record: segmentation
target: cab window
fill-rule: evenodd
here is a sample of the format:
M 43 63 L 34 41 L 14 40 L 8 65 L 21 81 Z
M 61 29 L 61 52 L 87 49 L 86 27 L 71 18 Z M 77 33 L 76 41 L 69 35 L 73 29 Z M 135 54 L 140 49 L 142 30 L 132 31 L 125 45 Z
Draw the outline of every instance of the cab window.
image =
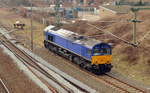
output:
M 52 35 L 48 35 L 48 40 L 52 41 L 53 43 L 53 36 Z
M 110 55 L 111 54 L 111 50 L 108 48 L 103 48 L 99 49 L 94 49 L 93 51 L 93 55 L 97 56 L 98 55 Z
M 93 51 L 93 55 L 98 56 L 96 55 L 101 55 L 100 49 L 94 49 Z
M 102 53 L 105 54 L 111 54 L 111 50 L 108 48 L 102 48 Z

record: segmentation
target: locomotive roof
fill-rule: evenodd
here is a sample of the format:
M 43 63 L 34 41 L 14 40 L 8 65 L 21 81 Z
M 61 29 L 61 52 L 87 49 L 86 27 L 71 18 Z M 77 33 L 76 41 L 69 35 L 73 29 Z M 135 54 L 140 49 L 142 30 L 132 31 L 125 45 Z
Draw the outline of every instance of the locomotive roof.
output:
M 72 41 L 74 43 L 80 44 L 87 47 L 87 48 L 91 49 L 97 44 L 98 44 L 102 42 L 95 39 L 80 35 L 74 32 L 68 31 L 70 30 L 60 29 L 56 29 L 58 28 L 52 25 L 49 25 L 51 26 L 46 27 L 44 31 L 47 32 L 49 32 L 59 36 L 62 37 L 66 38 L 68 40 Z

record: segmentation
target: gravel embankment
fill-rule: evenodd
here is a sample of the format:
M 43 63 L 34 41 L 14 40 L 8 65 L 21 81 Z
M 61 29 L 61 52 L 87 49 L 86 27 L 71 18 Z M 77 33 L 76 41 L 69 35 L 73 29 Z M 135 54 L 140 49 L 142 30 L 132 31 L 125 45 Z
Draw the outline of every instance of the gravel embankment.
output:
M 14 64 L 12 59 L 7 55 L 5 53 L 4 54 L 2 49 L 0 49 L 0 50 L 0 60 L 1 58 L 0 63 L 0 76 L 2 79 L 6 84 L 11 93 L 45 93 L 41 88 L 30 80 L 24 73 L 24 72 L 18 69 L 16 64 Z
M 85 84 L 86 84 L 90 87 L 96 90 L 101 93 L 119 93 L 116 90 L 109 87 L 104 84 L 97 79 L 85 72 L 80 70 L 80 69 L 73 65 L 69 63 L 70 62 L 61 57 L 57 56 L 53 53 L 48 51 L 47 49 L 43 48 L 37 48 L 33 51 L 47 61 L 51 64 L 57 68 L 58 68 L 62 71 L 73 77 L 78 80 L 84 83 Z

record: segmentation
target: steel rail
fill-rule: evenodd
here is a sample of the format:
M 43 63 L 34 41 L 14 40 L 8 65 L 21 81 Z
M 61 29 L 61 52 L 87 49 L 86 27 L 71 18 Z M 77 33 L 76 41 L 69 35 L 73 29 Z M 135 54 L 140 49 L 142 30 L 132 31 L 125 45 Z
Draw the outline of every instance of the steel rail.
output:
M 53 87 L 46 82 L 46 81 L 33 71 L 29 65 L 25 62 L 23 62 L 26 67 L 37 77 L 42 81 L 40 82 L 42 82 L 54 93 L 59 93 L 53 88 L 55 87 Z
M 40 71 L 40 73 L 42 69 L 44 71 L 41 73 L 48 74 L 46 75 L 49 79 L 50 77 L 51 76 L 47 76 L 50 75 L 39 66 L 35 63 L 35 60 L 37 63 L 37 60 L 36 60 L 23 51 L 22 51 L 15 46 L 14 47 L 16 48 L 21 52 L 27 57 L 30 58 L 31 61 L 33 61 L 35 65 L 41 69 Z M 67 88 L 64 86 L 60 84 L 60 83 L 53 79 L 55 82 L 56 82 L 63 88 L 70 93 L 72 93 L 72 90 Z M 76 86 L 78 85 L 74 86 L 78 88 L 83 91 L 84 90 L 86 92 L 88 91 L 85 90 L 78 87 Z M 8 45 L 5 44 L 5 48 L 6 46 L 8 49 Z M 7 41 L 3 39 L 1 39 L 4 41 Z M 4 44 L 4 42 L 0 42 L 3 44 Z M 12 43 L 8 41 L 8 42 L 12 44 Z M 28 64 L 32 65 L 29 63 L 28 63 Z M 32 67 L 34 67 L 33 64 Z M 11 48 L 10 50 L 12 51 Z M 6 39 L 6 38 L 5 37 L 5 39 Z M 10 47 L 10 46 L 9 45 L 9 47 Z M 19 54 L 19 56 L 20 56 L 20 55 Z M 51 78 L 51 79 L 52 79 L 53 78 Z M 65 80 L 66 80 L 66 79 L 65 78 Z M 74 83 L 74 85 L 75 85 L 75 84 Z
M 126 93 L 130 93 L 131 92 L 125 89 L 116 84 L 112 83 L 111 80 L 109 81 L 103 78 L 101 76 L 98 76 L 84 69 L 83 69 L 78 66 L 72 63 L 72 62 L 70 62 L 73 65 L 80 69 L 81 71 L 86 72 L 92 76 L 96 77 L 98 80 L 103 80 L 106 83 L 115 87 L 118 88 L 119 90 L 126 92 Z M 147 93 L 144 91 L 134 86 L 133 86 L 132 85 L 120 80 L 113 77 L 114 76 L 106 75 L 111 78 L 115 79 L 116 81 L 120 82 L 126 85 L 126 86 L 128 86 L 134 89 L 140 91 L 141 93 Z M 33 59 L 36 60 L 36 59 Z M 66 59 L 64 58 L 66 60 Z M 22 51 L 23 52 L 23 51 Z M 55 55 L 56 55 L 56 54 Z M 32 57 L 31 57 L 32 58 Z M 68 61 L 68 60 L 67 60 Z M 68 63 L 68 62 L 67 63 Z
M 0 84 L 1 82 L 2 86 L 4 89 L 6 93 L 10 93 L 10 92 L 3 81 L 2 80 L 1 78 L 0 80 Z
M 111 82 L 111 80 L 106 80 L 108 79 L 103 78 L 103 76 L 96 75 L 91 72 L 88 71 L 82 68 L 81 68 L 77 65 L 71 62 L 65 62 L 67 63 L 71 63 L 69 64 L 73 65 L 79 69 L 80 71 L 85 72 L 92 76 L 93 77 L 94 77 L 98 80 L 100 80 L 111 86 L 112 86 L 118 89 L 119 92 L 119 90 L 124 92 L 127 93 L 132 93 L 130 91 L 126 89 L 121 87 L 121 86 Z M 110 74 L 109 77 L 106 73 L 106 76 L 111 78 L 116 80 L 116 81 L 121 83 L 127 86 L 140 92 L 141 93 L 147 93 L 141 89 L 138 88 L 132 85 L 120 80 L 121 79 L 118 79 L 112 76 L 110 77 Z M 64 60 L 68 61 L 68 60 L 64 58 Z M 57 54 L 53 54 L 56 55 L 57 57 Z
M 106 74 L 107 76 L 116 80 L 124 84 L 137 90 L 141 92 L 142 93 L 146 93 L 146 92 L 138 88 L 127 83 L 122 81 L 119 79 L 112 76 L 108 74 Z
M 4 44 L 6 43 L 0 41 L 1 43 L 2 44 L 10 51 L 22 62 L 25 64 L 25 59 L 24 59 L 13 51 L 6 45 L 8 44 Z M 40 78 L 34 73 L 33 72 L 30 68 L 25 65 L 35 76 L 41 80 L 41 82 L 43 82 L 45 81 Z M 51 90 L 50 85 L 48 85 L 44 83 L 47 87 Z M 55 93 L 57 92 L 52 92 Z
M 56 81 L 58 80 L 54 80 L 54 78 L 49 77 L 51 76 L 47 76 L 50 75 L 39 66 L 35 63 L 38 62 L 38 61 L 30 56 L 25 52 L 19 49 L 10 42 L 8 41 L 10 43 L 21 52 L 22 52 L 22 55 L 23 53 L 26 57 L 30 58 L 31 61 L 34 62 L 35 65 L 41 69 L 40 71 L 40 73 L 42 69 L 44 71 L 41 73 L 46 74 L 48 74 L 44 76 L 46 76 L 51 79 L 52 79 L 57 83 L 63 88 L 70 93 L 72 93 L 72 90 L 64 86 L 58 82 Z M 1 41 L 5 41 L 5 40 L 1 38 L 3 35 L 2 33 L 0 38 L 3 40 Z M 10 32 L 11 32 L 13 31 L 8 31 L 6 34 Z M 5 36 L 4 38 L 7 40 L 7 38 Z M 9 48 L 8 47 L 7 44 L 5 47 Z M 3 44 L 5 42 L 0 42 Z M 29 62 L 27 63 L 30 65 L 31 65 Z M 33 65 L 31 66 L 35 68 Z M 10 50 L 12 51 L 11 48 Z M 4 28 L 5 30 L 5 27 Z M 20 55 L 19 54 L 19 56 L 20 56 Z
M 38 61 L 27 54 L 26 53 L 27 52 L 21 51 L 25 54 L 27 55 L 25 56 L 27 56 L 32 59 L 32 60 L 35 64 L 36 66 L 40 68 L 43 72 L 41 72 L 47 76 L 47 77 L 52 79 L 63 88 L 70 93 L 73 93 L 73 91 L 65 86 L 64 86 L 55 79 L 49 76 L 52 76 L 35 62 L 39 62 Z M 77 85 L 67 79 L 63 77 L 63 78 L 71 84 L 73 85 L 82 91 L 88 93 L 88 91 L 87 91 L 84 89 L 83 89 Z M 52 71 L 54 72 L 58 74 L 58 73 L 53 70 Z M 51 70 L 51 69 L 50 68 L 50 70 Z M 61 76 L 61 75 L 60 74 L 60 76 Z
M 49 74 L 45 71 L 35 63 L 31 64 L 33 63 L 30 63 L 24 58 L 20 55 L 16 53 L 15 54 L 15 50 L 14 52 L 10 47 L 11 46 L 9 46 L 3 42 L 0 41 L 4 46 L 8 49 L 19 59 L 21 59 L 21 62 L 23 62 L 27 64 L 36 69 L 42 73 L 47 77 L 59 84 L 60 86 L 70 93 L 72 92 L 70 91 L 72 90 L 68 89 L 55 80 L 53 79 L 55 78 L 51 78 L 51 77 L 47 75 Z M 14 46 L 15 48 L 21 52 L 22 52 L 23 55 L 24 54 L 24 57 L 25 56 L 29 58 L 29 60 L 33 61 L 33 58 L 32 58 L 28 56 L 27 55 L 26 53 L 25 55 L 24 52 L 18 49 L 18 48 Z M 50 86 L 45 85 L 48 87 Z M 50 91 L 52 89 L 51 87 Z M 31 72 L 33 72 L 32 70 Z M 55 93 L 54 91 L 53 93 Z M 3 41 L 4 41 L 4 40 L 3 39 Z M 37 67 L 36 68 L 36 66 L 37 66 Z M 27 68 L 28 68 L 28 67 L 27 66 Z M 45 73 L 44 74 L 44 72 L 45 72 Z M 46 75 L 46 73 L 47 73 L 47 74 Z

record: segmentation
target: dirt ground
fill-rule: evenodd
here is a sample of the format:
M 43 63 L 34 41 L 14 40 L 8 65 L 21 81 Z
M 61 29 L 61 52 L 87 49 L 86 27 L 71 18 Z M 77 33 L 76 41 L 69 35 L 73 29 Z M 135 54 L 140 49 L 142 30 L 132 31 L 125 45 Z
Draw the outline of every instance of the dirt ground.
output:
M 85 19 L 92 22 L 95 21 L 96 21 L 100 20 L 100 16 L 97 14 L 98 15 L 89 13 L 84 12 L 86 13 L 82 12 L 79 12 L 78 15 L 81 19 Z
M 0 64 L 0 78 L 2 78 L 2 79 L 7 86 L 11 93 L 44 93 L 44 91 L 38 86 L 29 79 L 22 71 L 17 68 L 16 64 L 13 63 L 11 58 L 9 56 L 2 52 L 4 50 L 0 49 L 0 60 L 1 58 L 0 62 L 1 66 Z
M 114 67 L 115 70 L 119 72 L 123 75 L 129 78 L 133 79 L 142 83 L 150 85 L 150 64 L 149 51 L 150 53 L 149 46 L 150 38 L 148 37 L 136 48 L 121 41 L 117 39 L 116 39 L 112 36 L 105 34 L 102 32 L 94 28 L 87 25 L 85 21 L 78 21 L 73 24 L 65 25 L 62 27 L 64 28 L 83 35 L 90 36 L 104 42 L 112 43 L 113 51 L 113 58 L 112 63 Z M 132 13 L 131 13 L 124 15 L 116 16 L 109 18 L 102 19 L 96 22 L 92 22 L 90 23 L 98 27 L 105 27 L 105 30 L 111 32 L 119 37 L 120 37 L 131 42 L 132 42 L 132 23 L 126 20 L 133 18 L 132 17 Z M 25 29 L 26 30 L 21 30 L 13 33 L 14 35 L 18 35 L 19 36 L 17 39 L 20 37 L 28 38 L 27 41 L 29 43 L 24 43 L 29 46 L 30 46 L 28 39 L 30 39 L 30 30 L 29 26 L 30 20 L 19 16 L 12 12 L 8 12 L 1 10 L 0 9 L 0 13 L 2 13 L 2 15 L 0 15 L 0 20 L 7 25 L 12 26 L 13 23 L 18 19 L 24 21 L 27 25 Z M 143 37 L 146 32 L 150 30 L 149 25 L 150 25 L 149 21 L 150 15 L 149 17 L 150 12 L 140 12 L 138 13 L 138 17 L 137 19 L 145 21 L 141 23 L 138 23 L 137 28 L 137 40 L 139 40 Z M 34 29 L 34 41 L 38 47 L 42 47 L 43 45 L 43 41 L 44 37 L 43 36 L 43 32 L 44 26 L 36 21 L 35 20 L 33 25 Z M 106 21 L 115 21 L 115 23 L 109 22 L 102 23 L 103 20 Z M 7 15 L 13 15 L 11 16 L 5 16 Z M 100 36 L 95 36 L 95 35 L 99 35 Z M 14 16 L 13 20 L 12 16 Z M 22 40 L 23 42 L 26 40 Z
M 64 28 L 67 29 L 71 30 L 71 31 L 79 33 L 83 35 L 89 36 L 90 35 L 99 40 L 105 42 L 112 43 L 113 51 L 113 58 L 112 63 L 115 69 L 122 74 L 128 77 L 150 85 L 150 75 L 149 54 L 150 50 L 149 49 L 149 40 L 150 40 L 149 36 L 145 37 L 147 38 L 143 40 L 136 48 L 128 44 L 127 44 L 120 40 L 115 38 L 112 36 L 108 34 L 105 34 L 99 30 L 96 30 L 96 29 L 92 27 L 87 25 L 86 22 L 80 21 L 79 21 L 74 24 L 70 24 L 70 26 L 66 25 L 64 25 Z M 104 27 L 106 32 L 107 31 L 108 31 L 119 37 L 132 43 L 133 43 L 132 37 L 132 23 L 127 20 L 132 18 L 132 13 L 129 13 L 129 14 L 107 18 L 103 19 L 98 22 L 91 22 L 91 24 L 100 28 Z M 137 24 L 137 41 L 140 41 L 145 34 L 150 30 L 149 26 L 150 26 L 149 20 L 149 16 L 150 12 L 148 11 L 143 11 L 138 13 L 138 17 L 137 19 L 145 21 Z M 95 33 L 97 33 L 98 37 L 95 36 Z M 101 21 L 106 21 L 103 23 L 99 22 Z M 108 21 L 115 21 L 114 23 Z

